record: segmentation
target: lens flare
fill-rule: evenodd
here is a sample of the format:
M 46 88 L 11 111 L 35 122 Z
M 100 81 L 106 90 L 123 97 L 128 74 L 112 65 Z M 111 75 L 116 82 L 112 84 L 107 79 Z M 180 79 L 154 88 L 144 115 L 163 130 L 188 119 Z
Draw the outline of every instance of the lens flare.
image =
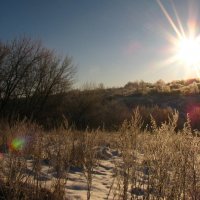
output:
M 11 141 L 10 145 L 9 145 L 11 150 L 18 151 L 24 150 L 23 149 L 25 146 L 26 141 L 25 138 L 21 137 L 17 137 L 15 138 Z
M 189 107 L 188 107 L 187 111 L 191 120 L 194 121 L 198 121 L 199 123 L 200 115 L 200 105 L 197 104 L 195 105 L 196 104 L 192 105 Z

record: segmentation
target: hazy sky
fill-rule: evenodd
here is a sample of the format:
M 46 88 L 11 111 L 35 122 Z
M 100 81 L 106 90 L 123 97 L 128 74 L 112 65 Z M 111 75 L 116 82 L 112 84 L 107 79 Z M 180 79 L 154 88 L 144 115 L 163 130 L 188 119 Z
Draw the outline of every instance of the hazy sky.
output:
M 170 46 L 167 36 L 168 33 L 176 35 L 162 12 L 156 0 L 0 0 L 0 39 L 4 41 L 9 40 L 17 36 L 25 35 L 42 40 L 45 46 L 55 49 L 59 54 L 72 56 L 75 65 L 77 65 L 77 76 L 76 74 L 77 86 L 85 82 L 94 82 L 98 83 L 102 82 L 107 86 L 119 86 L 123 85 L 129 81 L 139 80 L 150 81 L 155 81 L 161 79 L 168 81 L 185 78 L 192 75 L 186 74 L 181 65 L 176 63 L 170 64 L 162 64 L 170 56 L 168 50 Z M 195 13 L 198 14 L 197 12 L 200 7 L 200 1 L 196 0 L 191 7 L 191 0 L 174 0 L 177 11 L 182 21 L 184 28 L 186 28 L 189 16 L 195 10 L 191 10 L 196 8 Z M 172 7 L 169 0 L 162 0 L 163 4 L 171 16 L 174 18 Z

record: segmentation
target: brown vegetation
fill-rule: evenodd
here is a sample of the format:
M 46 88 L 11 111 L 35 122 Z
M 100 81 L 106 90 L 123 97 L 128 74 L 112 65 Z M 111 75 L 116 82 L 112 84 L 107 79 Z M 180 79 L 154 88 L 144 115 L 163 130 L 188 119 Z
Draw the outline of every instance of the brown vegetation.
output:
M 43 195 L 45 199 L 65 199 L 67 194 L 66 186 L 67 186 L 68 174 L 71 167 L 78 167 L 86 179 L 88 189 L 87 200 L 92 198 L 91 192 L 92 190 L 94 172 L 100 163 L 102 158 L 98 154 L 98 148 L 105 146 L 116 149 L 120 152 L 118 159 L 115 162 L 115 168 L 113 172 L 113 183 L 108 193 L 108 198 L 121 199 L 136 199 L 140 197 L 147 199 L 200 199 L 200 159 L 199 155 L 200 151 L 200 135 L 198 131 L 192 131 L 189 119 L 186 121 L 182 130 L 176 130 L 178 118 L 178 112 L 174 111 L 168 115 L 168 121 L 165 122 L 158 126 L 154 118 L 151 116 L 150 130 L 143 128 L 143 121 L 138 108 L 134 111 L 130 120 L 125 120 L 118 132 L 110 134 L 98 130 L 81 132 L 69 129 L 66 122 L 65 127 L 46 133 L 38 126 L 24 121 L 18 122 L 11 127 L 7 126 L 2 126 L 2 132 L 6 133 L 1 139 L 1 145 L 7 146 L 6 152 L 2 154 L 0 171 L 1 177 L 1 199 L 37 199 Z M 47 184 L 49 179 L 42 180 L 42 171 L 46 162 L 55 172 L 55 177 L 51 180 L 51 184 Z M 17 137 L 18 143 L 13 143 Z

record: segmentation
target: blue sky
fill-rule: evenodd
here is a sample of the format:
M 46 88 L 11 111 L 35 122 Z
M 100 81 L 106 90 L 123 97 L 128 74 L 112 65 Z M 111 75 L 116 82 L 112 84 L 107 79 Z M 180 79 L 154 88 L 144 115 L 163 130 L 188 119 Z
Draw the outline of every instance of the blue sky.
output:
M 58 54 L 72 56 L 74 64 L 77 66 L 76 87 L 86 82 L 104 83 L 107 86 L 122 86 L 129 81 L 141 80 L 153 82 L 159 79 L 167 81 L 178 79 L 187 78 L 188 75 L 182 70 L 182 66 L 175 64 L 161 65 L 162 61 L 169 57 L 167 49 L 169 45 L 165 32 L 175 35 L 173 30 L 155 0 L 1 0 L 0 11 L 0 39 L 4 41 L 9 40 L 22 35 L 30 36 L 35 39 L 41 39 L 44 45 L 50 48 L 55 49 Z M 191 0 L 174 0 L 177 11 L 183 23 L 184 27 L 186 27 Z M 171 16 L 174 17 L 173 11 L 169 0 L 162 0 L 163 4 Z M 193 1 L 197 11 L 200 4 L 197 0 Z

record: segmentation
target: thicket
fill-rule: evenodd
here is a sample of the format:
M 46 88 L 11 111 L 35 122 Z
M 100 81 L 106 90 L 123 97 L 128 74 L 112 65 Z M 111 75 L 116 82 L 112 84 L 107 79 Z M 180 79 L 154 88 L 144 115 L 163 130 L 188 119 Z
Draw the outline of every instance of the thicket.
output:
M 51 95 L 57 95 L 62 94 L 70 89 L 72 85 L 75 71 L 75 67 L 73 66 L 71 58 L 67 56 L 64 59 L 57 55 L 54 51 L 44 47 L 40 41 L 35 41 L 26 37 L 22 37 L 6 42 L 1 42 L 0 45 L 0 116 L 3 118 L 13 118 L 17 116 L 26 116 L 30 118 L 37 118 L 43 110 L 44 106 Z
M 160 94 L 158 93 L 165 94 L 181 94 L 186 95 L 199 94 L 200 84 L 200 80 L 193 78 L 195 79 L 179 80 L 174 81 L 167 83 L 166 83 L 162 80 L 158 80 L 158 81 L 154 83 L 150 83 L 142 81 L 128 82 L 124 87 L 124 93 L 127 94 L 138 94 L 136 93 L 144 94 L 148 94 L 155 93 Z

